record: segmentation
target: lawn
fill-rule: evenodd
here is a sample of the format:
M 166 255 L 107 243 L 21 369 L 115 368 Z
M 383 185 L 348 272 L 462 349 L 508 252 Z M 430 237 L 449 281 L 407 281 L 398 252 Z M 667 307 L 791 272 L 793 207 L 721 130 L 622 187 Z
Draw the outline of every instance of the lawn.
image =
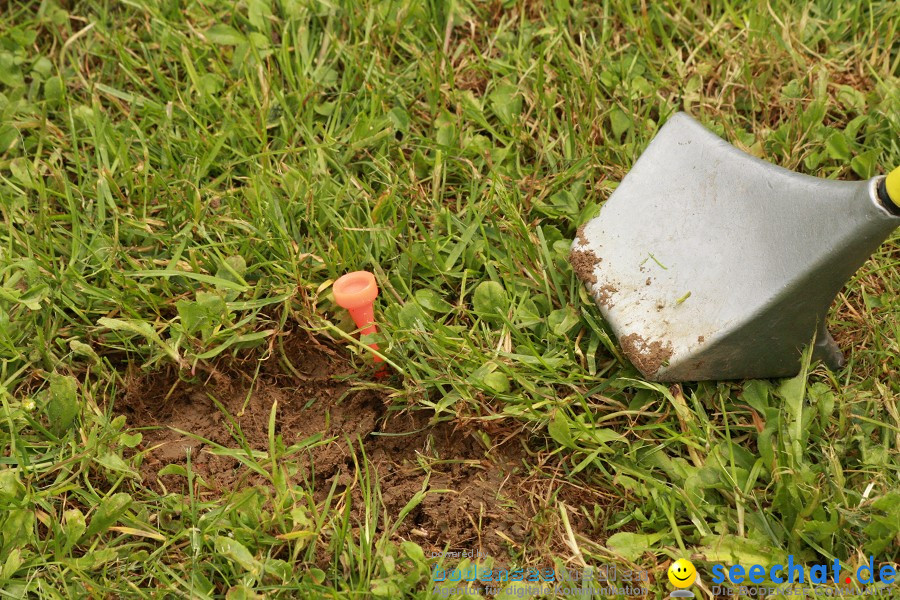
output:
M 0 4 L 0 598 L 159 598 L 431 597 L 459 589 L 489 597 L 525 597 L 526 582 L 460 585 L 434 581 L 454 568 L 568 570 L 612 568 L 647 576 L 635 597 L 662 598 L 671 591 L 665 570 L 674 559 L 690 558 L 701 575 L 697 595 L 709 597 L 715 564 L 835 563 L 854 571 L 873 556 L 875 568 L 900 562 L 899 238 L 896 233 L 837 296 L 828 323 L 848 362 L 839 372 L 811 363 L 795 379 L 663 385 L 645 381 L 628 362 L 566 259 L 577 228 L 593 216 L 668 116 L 682 109 L 738 147 L 782 167 L 829 179 L 864 179 L 900 165 L 900 4 L 893 2 L 631 2 L 309 1 L 45 0 Z M 329 290 L 336 277 L 361 268 L 376 274 L 378 335 L 362 341 Z M 365 343 L 376 340 L 389 368 L 379 374 Z M 898 597 L 897 582 L 865 597 Z M 783 582 L 772 597 L 799 597 Z

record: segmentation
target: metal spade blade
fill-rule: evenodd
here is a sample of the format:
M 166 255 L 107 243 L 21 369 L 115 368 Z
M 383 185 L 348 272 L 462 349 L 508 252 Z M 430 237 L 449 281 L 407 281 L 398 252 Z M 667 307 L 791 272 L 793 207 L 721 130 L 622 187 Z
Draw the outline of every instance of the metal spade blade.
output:
M 799 371 L 801 351 L 815 338 L 814 356 L 835 368 L 844 358 L 823 326 L 828 309 L 837 292 L 900 222 L 880 188 L 881 177 L 859 182 L 830 181 L 798 174 L 757 159 L 731 146 L 682 112 L 668 120 L 603 207 L 599 215 L 580 229 L 569 257 L 574 269 L 590 290 L 630 361 L 651 381 L 679 381 L 792 376 Z

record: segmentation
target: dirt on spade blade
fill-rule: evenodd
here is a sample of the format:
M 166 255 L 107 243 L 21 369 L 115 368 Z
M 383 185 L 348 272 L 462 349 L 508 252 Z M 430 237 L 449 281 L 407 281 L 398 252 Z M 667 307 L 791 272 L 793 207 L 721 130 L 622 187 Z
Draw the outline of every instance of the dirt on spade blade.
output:
M 130 378 L 125 394 L 115 401 L 115 412 L 126 416 L 129 428 L 142 428 L 143 438 L 137 450 L 144 453 L 140 470 L 144 485 L 158 492 L 187 492 L 187 478 L 168 465 L 186 466 L 189 451 L 191 470 L 196 474 L 194 494 L 209 499 L 252 485 L 269 485 L 266 477 L 247 468 L 236 458 L 213 453 L 217 445 L 242 452 L 239 438 L 251 449 L 267 453 L 269 446 L 269 417 L 276 400 L 275 433 L 287 448 L 317 434 L 336 440 L 307 448 L 288 459 L 297 465 L 290 484 L 312 490 L 317 503 L 325 499 L 332 488 L 350 502 L 357 517 L 363 514 L 359 473 L 354 462 L 363 463 L 360 443 L 381 491 L 385 510 L 395 519 L 418 491 L 427 490 L 423 501 L 402 521 L 396 536 L 414 540 L 428 550 L 473 549 L 498 558 L 506 556 L 508 543 L 523 544 L 534 516 L 523 502 L 520 486 L 524 479 L 523 451 L 516 441 L 486 450 L 474 432 L 447 423 L 429 424 L 430 412 L 393 410 L 382 392 L 362 377 L 357 377 L 342 353 L 301 333 L 291 335 L 281 361 L 276 355 L 263 362 L 256 378 L 257 360 L 236 361 L 192 378 L 170 371 Z M 428 480 L 421 464 L 429 466 Z
M 597 283 L 597 279 L 594 269 L 602 260 L 595 255 L 593 251 L 589 250 L 572 249 L 569 254 L 569 261 L 577 277 L 586 284 L 592 285 Z
M 638 334 L 630 334 L 621 338 L 620 343 L 625 355 L 644 376 L 651 377 L 666 363 L 673 353 L 671 342 L 647 341 Z

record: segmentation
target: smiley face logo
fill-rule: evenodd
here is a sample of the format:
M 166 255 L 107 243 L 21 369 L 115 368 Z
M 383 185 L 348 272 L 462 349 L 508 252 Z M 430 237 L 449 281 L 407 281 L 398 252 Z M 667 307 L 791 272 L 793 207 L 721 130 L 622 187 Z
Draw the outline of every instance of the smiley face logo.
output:
M 693 564 L 689 561 L 685 559 L 679 559 L 670 565 L 668 572 L 668 577 L 671 584 L 677 588 L 687 588 L 694 584 L 697 576 L 697 572 Z

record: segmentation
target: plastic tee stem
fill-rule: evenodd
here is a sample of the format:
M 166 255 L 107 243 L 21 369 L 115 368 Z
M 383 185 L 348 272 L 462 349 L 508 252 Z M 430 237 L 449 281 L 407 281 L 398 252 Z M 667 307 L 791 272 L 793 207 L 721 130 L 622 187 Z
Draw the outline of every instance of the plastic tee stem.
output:
M 378 290 L 374 275 L 367 271 L 356 271 L 341 276 L 333 285 L 333 292 L 336 303 L 348 311 L 359 329 L 361 335 L 369 335 L 377 332 L 374 320 L 374 301 L 378 294 Z M 369 344 L 370 349 L 378 350 L 377 344 Z M 373 357 L 375 362 L 383 362 L 377 355 Z

